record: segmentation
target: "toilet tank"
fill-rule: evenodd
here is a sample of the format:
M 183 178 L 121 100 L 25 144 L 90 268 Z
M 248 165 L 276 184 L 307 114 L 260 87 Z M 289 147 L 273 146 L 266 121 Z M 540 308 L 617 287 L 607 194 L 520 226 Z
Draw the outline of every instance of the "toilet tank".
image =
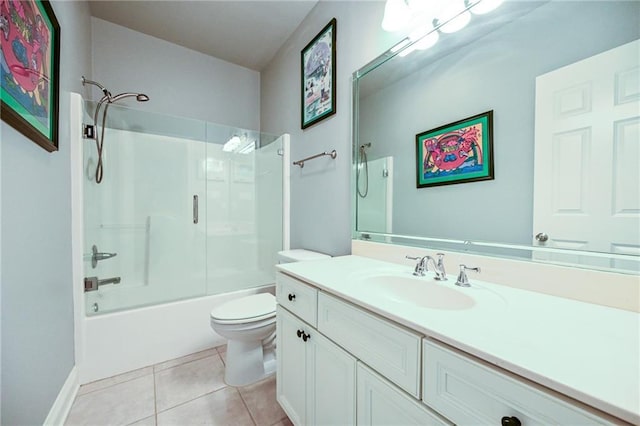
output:
M 294 249 L 292 250 L 287 250 L 278 252 L 278 263 L 280 264 L 289 263 L 312 260 L 317 260 L 324 259 L 332 257 L 331 256 L 321 253 L 303 249 Z

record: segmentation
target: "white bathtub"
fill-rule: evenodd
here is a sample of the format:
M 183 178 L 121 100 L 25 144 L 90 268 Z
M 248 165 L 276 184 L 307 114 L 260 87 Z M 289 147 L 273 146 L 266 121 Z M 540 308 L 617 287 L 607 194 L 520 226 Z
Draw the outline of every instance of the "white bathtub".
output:
M 225 340 L 211 329 L 209 321 L 209 313 L 214 306 L 230 299 L 262 292 L 274 292 L 274 286 L 267 286 L 252 289 L 212 296 L 207 296 L 193 299 L 83 318 L 81 322 L 81 357 L 84 361 L 78 364 L 80 385 L 175 358 L 223 344 Z

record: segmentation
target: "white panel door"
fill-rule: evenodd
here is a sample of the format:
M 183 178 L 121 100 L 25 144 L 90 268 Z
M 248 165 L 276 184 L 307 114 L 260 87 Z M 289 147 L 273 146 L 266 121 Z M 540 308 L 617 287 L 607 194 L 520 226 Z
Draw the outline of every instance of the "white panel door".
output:
M 626 254 L 640 254 L 640 68 L 639 64 L 640 40 L 627 44 L 540 76 L 536 80 L 535 160 L 533 233 L 535 245 Z M 548 240 L 542 243 L 534 237 L 539 233 L 548 234 Z
M 357 372 L 357 399 L 357 425 L 368 426 L 386 426 L 395 425 L 408 426 L 413 425 L 417 426 L 430 425 L 451 425 L 448 421 L 418 402 L 408 395 L 402 392 L 370 369 L 359 362 Z
M 356 359 L 316 331 L 312 330 L 306 343 L 307 369 L 307 386 L 306 425 L 354 425 L 356 418 Z
M 309 328 L 305 323 L 278 305 L 277 307 L 276 320 L 277 327 L 276 332 L 277 368 L 276 378 L 277 384 L 277 400 L 294 425 L 303 425 L 305 417 L 305 394 L 306 382 L 305 377 L 306 363 L 304 342 L 297 335 L 298 330 L 304 330 Z

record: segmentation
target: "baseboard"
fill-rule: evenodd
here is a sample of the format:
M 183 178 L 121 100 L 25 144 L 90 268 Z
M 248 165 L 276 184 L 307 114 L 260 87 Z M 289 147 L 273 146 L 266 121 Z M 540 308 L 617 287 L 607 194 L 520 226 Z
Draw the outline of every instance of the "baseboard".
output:
M 59 426 L 64 424 L 79 389 L 78 371 L 74 365 L 68 376 L 50 410 L 48 415 L 44 422 L 44 426 Z

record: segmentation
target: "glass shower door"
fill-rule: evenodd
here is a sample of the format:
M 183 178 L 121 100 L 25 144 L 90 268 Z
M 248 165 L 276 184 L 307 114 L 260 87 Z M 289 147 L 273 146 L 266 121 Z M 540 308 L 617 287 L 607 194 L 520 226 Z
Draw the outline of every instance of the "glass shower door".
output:
M 207 160 L 209 167 L 207 181 L 207 294 L 224 293 L 273 284 L 275 280 L 274 266 L 277 262 L 277 252 L 282 249 L 282 189 L 283 169 L 281 153 L 282 139 L 271 135 L 255 133 L 235 133 L 227 128 L 209 124 L 207 135 Z M 235 143 L 230 142 L 234 137 L 238 138 Z
M 85 292 L 87 314 L 103 313 L 206 295 L 205 235 L 207 226 L 199 215 L 206 208 L 206 150 L 205 146 L 206 126 L 203 122 L 148 113 L 121 107 L 111 106 L 105 134 L 103 157 L 104 175 L 102 183 L 96 184 L 94 177 L 97 152 L 94 140 L 85 140 L 84 153 L 85 179 L 84 185 L 85 203 L 85 276 L 94 279 L 90 286 L 97 281 L 98 289 Z

